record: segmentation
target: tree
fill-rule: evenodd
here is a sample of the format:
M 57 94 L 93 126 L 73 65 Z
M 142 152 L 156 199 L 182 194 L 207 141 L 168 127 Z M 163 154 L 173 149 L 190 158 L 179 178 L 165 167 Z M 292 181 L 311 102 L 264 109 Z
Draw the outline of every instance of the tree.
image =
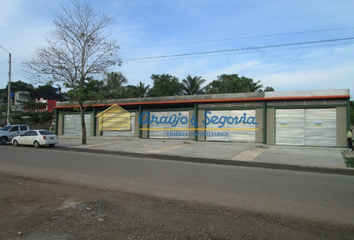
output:
M 214 80 L 208 84 L 205 88 L 205 93 L 210 94 L 217 94 L 224 93 L 224 88 L 222 86 L 222 82 L 219 80 Z
M 131 85 L 127 85 L 122 88 L 122 97 L 125 98 L 137 98 L 137 86 Z
M 123 85 L 122 87 L 123 84 L 128 82 L 128 81 L 121 72 L 112 72 L 107 74 L 106 75 L 105 83 L 106 85 L 106 95 L 108 99 L 115 99 L 120 98 L 122 97 Z
M 35 88 L 36 91 L 42 91 L 53 92 L 53 93 L 55 92 L 55 88 L 53 86 L 53 82 L 49 82 L 43 85 L 40 85 Z
M 225 74 L 218 76 L 217 79 L 213 81 L 206 86 L 206 93 L 211 94 L 235 93 L 251 92 L 255 92 L 262 88 L 263 86 L 260 81 L 254 82 L 253 79 L 242 76 L 241 78 L 236 74 L 226 75 L 228 74 Z
M 34 80 L 39 80 L 61 82 L 68 88 L 71 89 L 74 100 L 78 103 L 81 115 L 82 139 L 82 145 L 87 143 L 84 113 L 85 113 L 85 85 L 90 81 L 90 77 L 104 73 L 112 66 L 121 64 L 119 53 L 119 47 L 116 40 L 112 38 L 106 29 L 114 23 L 113 19 L 107 15 L 93 8 L 87 3 L 82 3 L 77 0 L 71 0 L 72 7 L 62 7 L 63 12 L 56 15 L 54 20 L 55 30 L 51 33 L 47 39 L 48 46 L 38 48 L 35 53 L 35 57 L 31 61 L 25 62 L 30 78 Z
M 32 91 L 35 89 L 33 85 L 31 84 L 29 84 L 20 80 L 12 82 L 11 83 L 11 92 L 24 91 Z M 8 90 L 8 83 L 4 89 L 0 89 L 0 98 L 2 102 L 7 102 Z
M 83 88 L 75 90 L 70 90 L 66 93 L 70 100 L 71 99 L 76 99 L 80 98 L 84 101 L 93 101 L 98 100 L 103 101 L 105 100 L 105 96 L 104 83 L 103 81 L 96 80 L 91 77 L 89 77 L 85 79 L 85 83 L 83 87 Z M 63 85 L 66 86 L 66 84 Z
M 148 93 L 149 93 L 150 85 L 145 86 L 145 84 L 140 81 L 138 85 L 134 86 L 135 85 L 128 85 L 124 87 L 123 92 L 123 97 L 126 98 L 142 98 L 147 97 Z
M 268 92 L 275 91 L 273 87 L 271 87 L 267 86 L 264 90 L 264 92 Z
M 20 80 L 16 81 L 18 82 L 11 82 L 11 92 L 24 91 L 33 91 L 35 89 L 33 85 L 31 84 L 26 83 Z M 6 88 L 7 90 L 7 85 Z
M 181 95 L 183 87 L 182 83 L 181 83 L 177 77 L 172 76 L 168 74 L 164 74 L 160 75 L 156 74 L 152 74 L 151 78 L 153 81 L 153 86 L 150 91 L 149 96 L 153 97 L 166 96 L 172 96 Z
M 270 87 L 268 86 L 264 88 L 264 91 L 263 89 L 259 89 L 258 92 L 274 92 L 275 91 L 273 87 Z
M 18 100 L 18 101 L 21 105 L 23 110 L 24 108 L 25 110 L 30 112 L 34 112 L 39 109 L 42 109 L 46 107 L 47 103 L 37 102 L 39 101 L 34 100 L 22 101 Z
M 189 75 L 186 77 L 187 78 L 182 80 L 183 88 L 183 94 L 186 95 L 196 95 L 201 94 L 204 92 L 204 88 L 201 87 L 206 80 L 199 76 L 200 77 L 194 76 L 196 77 L 192 77 Z
M 150 86 L 150 85 L 145 86 L 145 84 L 140 81 L 138 85 L 137 86 L 137 91 L 136 89 L 137 93 L 136 91 L 137 95 L 137 98 L 142 98 L 147 97 L 149 92 Z

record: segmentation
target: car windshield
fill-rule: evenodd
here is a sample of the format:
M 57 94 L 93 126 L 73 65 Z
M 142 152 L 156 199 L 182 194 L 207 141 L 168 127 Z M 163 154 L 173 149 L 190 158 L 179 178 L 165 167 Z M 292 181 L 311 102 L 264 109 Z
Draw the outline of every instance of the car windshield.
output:
M 47 131 L 40 131 L 38 132 L 42 135 L 54 135 L 53 132 Z
M 6 126 L 2 128 L 1 131 L 5 131 L 9 130 L 12 126 Z

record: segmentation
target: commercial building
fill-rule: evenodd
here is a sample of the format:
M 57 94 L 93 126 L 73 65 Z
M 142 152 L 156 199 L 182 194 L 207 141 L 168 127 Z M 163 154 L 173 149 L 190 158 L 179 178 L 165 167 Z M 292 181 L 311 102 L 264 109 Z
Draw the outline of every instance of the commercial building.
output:
M 188 139 L 200 141 L 252 142 L 273 145 L 323 146 L 330 147 L 346 147 L 346 132 L 350 125 L 350 96 L 349 89 L 337 89 L 333 90 L 293 91 L 202 95 L 108 100 L 104 103 L 88 103 L 85 114 L 86 127 L 88 135 L 95 136 L 120 137 L 124 136 L 145 138 Z M 55 107 L 56 117 L 56 131 L 58 135 L 81 135 L 81 124 L 80 115 L 77 109 L 78 105 L 70 105 L 66 102 L 61 102 Z M 110 127 L 105 129 L 102 124 L 109 119 L 114 119 L 114 113 L 102 120 L 102 114 L 108 114 L 114 104 L 128 112 L 124 119 L 128 118 L 131 125 L 116 129 Z

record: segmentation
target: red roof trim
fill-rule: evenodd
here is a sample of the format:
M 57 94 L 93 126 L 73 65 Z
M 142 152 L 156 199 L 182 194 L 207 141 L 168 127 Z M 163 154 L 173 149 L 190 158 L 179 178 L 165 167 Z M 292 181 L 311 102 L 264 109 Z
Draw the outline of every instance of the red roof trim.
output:
M 99 107 L 110 106 L 114 104 L 116 104 L 120 106 L 124 106 L 145 105 L 170 104 L 189 103 L 201 103 L 224 102 L 234 102 L 257 101 L 271 101 L 288 100 L 321 99 L 327 99 L 346 98 L 350 98 L 350 95 L 332 95 L 330 96 L 312 96 L 290 97 L 284 97 L 262 98 L 249 98 L 227 99 L 212 99 L 190 100 L 185 100 L 167 101 L 145 102 L 122 103 L 99 104 L 94 104 L 90 106 L 95 107 Z M 75 108 L 79 107 L 79 105 L 71 105 L 69 106 L 55 106 L 54 108 L 56 109 Z M 85 105 L 86 108 L 89 105 Z

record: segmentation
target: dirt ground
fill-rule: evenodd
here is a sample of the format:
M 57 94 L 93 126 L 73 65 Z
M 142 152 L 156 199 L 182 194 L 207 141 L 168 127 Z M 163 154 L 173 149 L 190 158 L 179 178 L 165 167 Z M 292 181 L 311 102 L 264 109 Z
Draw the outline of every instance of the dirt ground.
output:
M 216 206 L 156 198 L 121 192 L 80 187 L 13 176 L 0 174 L 0 239 L 64 240 L 69 239 L 190 239 L 210 239 L 214 240 L 231 239 L 353 239 L 354 231 L 352 227 L 318 222 L 312 222 L 278 216 L 273 216 L 235 209 L 224 208 Z

